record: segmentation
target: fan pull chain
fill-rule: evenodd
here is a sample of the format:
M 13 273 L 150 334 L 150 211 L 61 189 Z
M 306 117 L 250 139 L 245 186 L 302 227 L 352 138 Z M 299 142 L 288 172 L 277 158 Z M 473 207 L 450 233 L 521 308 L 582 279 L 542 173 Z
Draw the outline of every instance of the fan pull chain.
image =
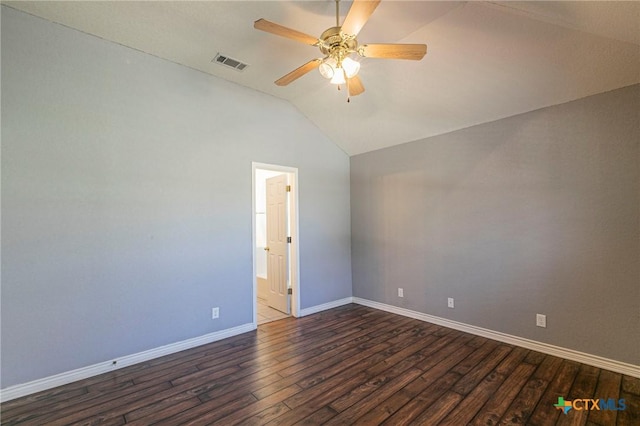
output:
M 350 103 L 350 90 L 349 79 L 347 75 L 346 70 L 345 71 L 343 67 L 343 73 L 347 90 L 347 103 Z
M 347 103 L 350 103 L 350 96 L 348 92 L 347 93 Z M 340 91 L 341 91 L 341 85 L 337 85 L 337 90 Z M 348 81 L 346 84 L 348 88 Z

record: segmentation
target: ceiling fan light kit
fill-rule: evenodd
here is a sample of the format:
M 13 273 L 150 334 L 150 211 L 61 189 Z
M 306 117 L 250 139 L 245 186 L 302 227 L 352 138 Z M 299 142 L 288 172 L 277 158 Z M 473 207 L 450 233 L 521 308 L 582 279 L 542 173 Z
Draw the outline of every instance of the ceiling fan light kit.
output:
M 329 79 L 332 84 L 345 84 L 345 75 L 349 79 L 354 77 L 358 72 L 360 68 L 360 63 L 348 57 L 344 58 L 340 65 L 334 57 L 330 57 L 323 60 L 318 69 L 320 73 L 324 78 Z
M 364 92 L 364 87 L 357 75 L 360 69 L 360 62 L 354 59 L 354 56 L 385 59 L 398 59 L 421 60 L 426 53 L 427 46 L 423 44 L 371 44 L 359 45 L 356 37 L 378 5 L 381 1 L 355 0 L 344 21 L 342 26 L 339 25 L 339 0 L 336 0 L 336 26 L 326 29 L 318 39 L 304 33 L 261 19 L 254 22 L 254 28 L 310 45 L 318 47 L 324 57 L 312 60 L 279 79 L 274 83 L 284 87 L 317 67 L 322 76 L 339 87 L 343 84 L 347 84 L 349 96 L 356 96 Z

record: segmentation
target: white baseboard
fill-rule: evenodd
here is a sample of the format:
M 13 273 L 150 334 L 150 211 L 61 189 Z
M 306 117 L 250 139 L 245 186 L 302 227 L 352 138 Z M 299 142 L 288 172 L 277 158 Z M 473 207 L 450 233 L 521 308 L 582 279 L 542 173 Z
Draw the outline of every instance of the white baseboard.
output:
M 252 331 L 256 328 L 252 322 L 243 325 L 215 332 L 130 355 L 111 360 L 36 380 L 27 383 L 16 385 L 0 390 L 0 401 L 3 402 L 70 383 L 142 362 L 213 342 L 244 333 Z
M 640 366 L 626 363 L 561 347 L 527 339 L 451 320 L 403 308 L 356 297 L 352 297 L 354 303 L 362 305 L 412 318 L 461 331 L 529 349 L 570 360 L 634 377 L 640 378 Z
M 348 304 L 353 303 L 353 298 L 351 297 L 341 299 L 337 300 L 323 304 L 307 308 L 301 310 L 299 317 L 303 317 L 309 315 L 326 310 L 341 306 Z
M 640 378 L 640 366 L 634 365 L 519 337 L 403 308 L 356 297 L 346 298 L 307 308 L 301 310 L 300 317 L 305 316 L 351 303 L 362 305 L 431 323 L 533 350 L 635 377 Z M 145 351 L 55 375 L 23 384 L 16 385 L 0 390 L 0 403 L 56 387 L 149 360 L 251 331 L 257 327 L 252 323 L 247 324 L 182 341 Z

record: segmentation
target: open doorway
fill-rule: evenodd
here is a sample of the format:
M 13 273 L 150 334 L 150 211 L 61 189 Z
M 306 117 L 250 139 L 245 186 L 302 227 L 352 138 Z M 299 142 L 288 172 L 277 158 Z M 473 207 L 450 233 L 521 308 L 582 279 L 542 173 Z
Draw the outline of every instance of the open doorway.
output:
M 298 316 L 299 299 L 298 270 L 299 258 L 298 254 L 297 185 L 297 168 L 259 163 L 253 162 L 252 167 L 253 197 L 253 271 L 254 281 L 253 302 L 254 324 L 257 325 L 286 317 L 290 315 Z

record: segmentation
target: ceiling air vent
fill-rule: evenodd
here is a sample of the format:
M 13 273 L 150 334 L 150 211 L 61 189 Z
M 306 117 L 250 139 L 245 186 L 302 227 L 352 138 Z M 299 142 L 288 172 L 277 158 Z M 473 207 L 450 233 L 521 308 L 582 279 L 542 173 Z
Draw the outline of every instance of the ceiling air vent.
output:
M 232 68 L 238 71 L 243 71 L 248 65 L 237 60 L 224 55 L 217 53 L 212 62 Z

